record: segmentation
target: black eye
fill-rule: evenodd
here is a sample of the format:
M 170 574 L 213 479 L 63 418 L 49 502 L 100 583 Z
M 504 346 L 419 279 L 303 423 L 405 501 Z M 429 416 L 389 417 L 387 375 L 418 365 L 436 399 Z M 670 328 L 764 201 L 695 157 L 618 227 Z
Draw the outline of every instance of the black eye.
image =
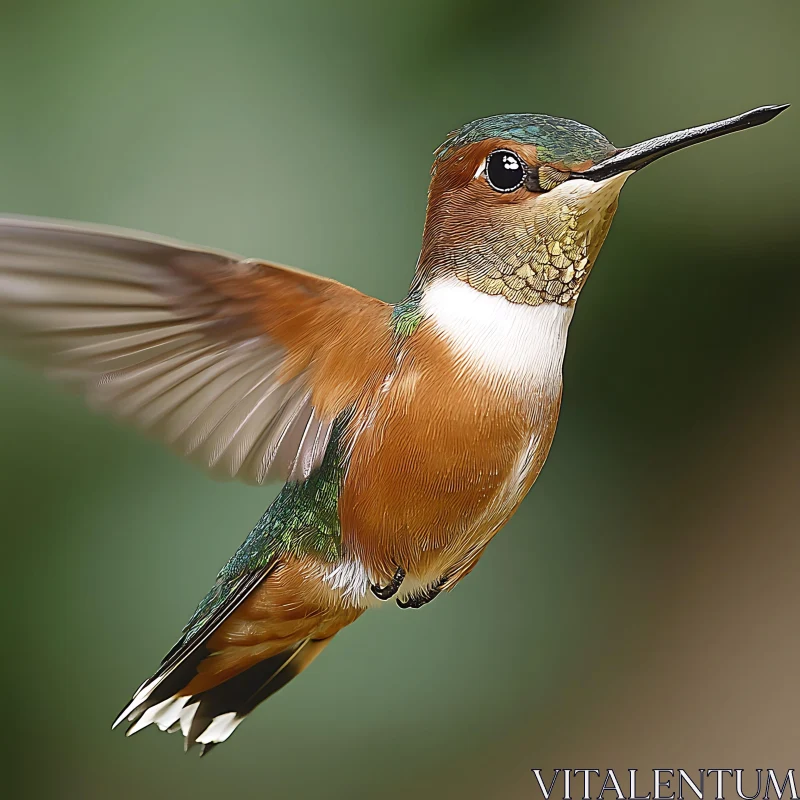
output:
M 497 150 L 488 156 L 485 169 L 487 180 L 491 187 L 500 192 L 510 192 L 521 186 L 525 180 L 526 174 L 526 165 L 516 154 L 509 150 Z

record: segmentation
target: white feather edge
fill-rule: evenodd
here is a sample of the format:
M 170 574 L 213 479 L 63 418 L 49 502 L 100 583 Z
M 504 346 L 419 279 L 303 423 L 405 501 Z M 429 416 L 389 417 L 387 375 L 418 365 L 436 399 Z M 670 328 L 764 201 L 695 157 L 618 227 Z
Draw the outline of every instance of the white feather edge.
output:
M 147 709 L 126 732 L 126 736 L 131 736 L 153 723 L 162 731 L 168 731 L 178 722 L 183 736 L 188 736 L 195 714 L 200 704 L 199 700 L 190 703 L 192 696 L 173 696 Z M 219 743 L 228 739 L 244 718 L 231 710 L 213 718 L 197 738 L 197 742 L 201 744 Z M 125 709 L 113 723 L 112 728 L 116 727 L 121 721 L 133 715 L 137 708 L 147 699 L 166 676 L 161 677 L 142 686 Z
M 205 730 L 197 737 L 197 742 L 201 744 L 219 743 L 227 740 L 244 718 L 237 716 L 236 712 L 230 711 L 215 717 Z
M 142 715 L 127 732 L 126 735 L 130 736 L 151 724 L 156 724 L 163 732 L 179 720 L 182 710 L 190 698 L 186 696 L 179 697 L 173 696 L 146 710 Z
M 154 680 L 145 682 L 137 691 L 128 705 L 123 710 L 115 720 L 112 725 L 112 730 L 116 727 L 142 704 L 146 701 L 158 685 L 166 678 L 166 674 Z

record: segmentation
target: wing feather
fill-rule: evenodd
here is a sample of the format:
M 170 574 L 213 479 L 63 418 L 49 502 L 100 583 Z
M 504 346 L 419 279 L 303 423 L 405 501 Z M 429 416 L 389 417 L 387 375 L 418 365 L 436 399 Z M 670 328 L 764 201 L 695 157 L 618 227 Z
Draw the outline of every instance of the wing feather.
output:
M 7 348 L 41 364 L 48 374 L 80 390 L 93 408 L 111 413 L 162 439 L 175 450 L 222 479 L 238 478 L 257 485 L 273 478 L 303 480 L 322 462 L 334 419 L 379 371 L 389 351 L 389 306 L 336 282 L 280 266 L 129 231 L 31 218 L 0 217 L 0 331 Z

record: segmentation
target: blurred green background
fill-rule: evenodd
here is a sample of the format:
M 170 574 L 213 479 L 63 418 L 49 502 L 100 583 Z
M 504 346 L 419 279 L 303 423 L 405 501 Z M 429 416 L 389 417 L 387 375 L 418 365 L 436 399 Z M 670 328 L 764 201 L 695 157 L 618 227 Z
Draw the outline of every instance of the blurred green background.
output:
M 5 785 L 14 797 L 73 798 L 470 798 L 539 796 L 530 768 L 781 766 L 796 758 L 800 712 L 797 569 L 800 562 L 800 416 L 798 412 L 800 107 L 767 125 L 662 160 L 627 184 L 619 213 L 571 328 L 561 423 L 548 464 L 530 496 L 466 582 L 421 612 L 377 611 L 342 633 L 313 668 L 256 712 L 230 741 L 201 762 L 182 754 L 180 740 L 149 730 L 128 741 L 108 726 L 135 687 L 153 670 L 221 565 L 268 505 L 274 491 L 214 483 L 151 442 L 100 417 L 15 363 L 0 361 L 0 483 L 5 637 L 2 664 Z M 451 129 L 474 117 L 531 110 L 579 119 L 621 145 L 767 103 L 798 102 L 800 6 L 795 2 L 571 2 L 428 0 L 405 2 L 74 2 L 5 0 L 0 7 L 0 209 L 143 229 L 322 272 L 391 302 L 403 298 L 418 251 L 432 151 Z

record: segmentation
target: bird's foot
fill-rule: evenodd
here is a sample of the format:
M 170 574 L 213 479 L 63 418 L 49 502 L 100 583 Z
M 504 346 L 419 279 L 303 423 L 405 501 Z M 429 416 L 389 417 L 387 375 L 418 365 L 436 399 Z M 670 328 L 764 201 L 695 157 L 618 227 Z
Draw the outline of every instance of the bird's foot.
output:
M 411 608 L 415 609 L 419 608 L 435 599 L 441 592 L 445 582 L 444 578 L 437 581 L 434 585 L 424 590 L 414 593 L 405 600 L 396 599 L 396 604 L 403 609 Z
M 390 582 L 385 586 L 379 586 L 375 584 L 371 584 L 370 588 L 374 595 L 381 600 L 388 600 L 396 594 L 400 587 L 405 577 L 406 573 L 402 566 L 397 568 Z

